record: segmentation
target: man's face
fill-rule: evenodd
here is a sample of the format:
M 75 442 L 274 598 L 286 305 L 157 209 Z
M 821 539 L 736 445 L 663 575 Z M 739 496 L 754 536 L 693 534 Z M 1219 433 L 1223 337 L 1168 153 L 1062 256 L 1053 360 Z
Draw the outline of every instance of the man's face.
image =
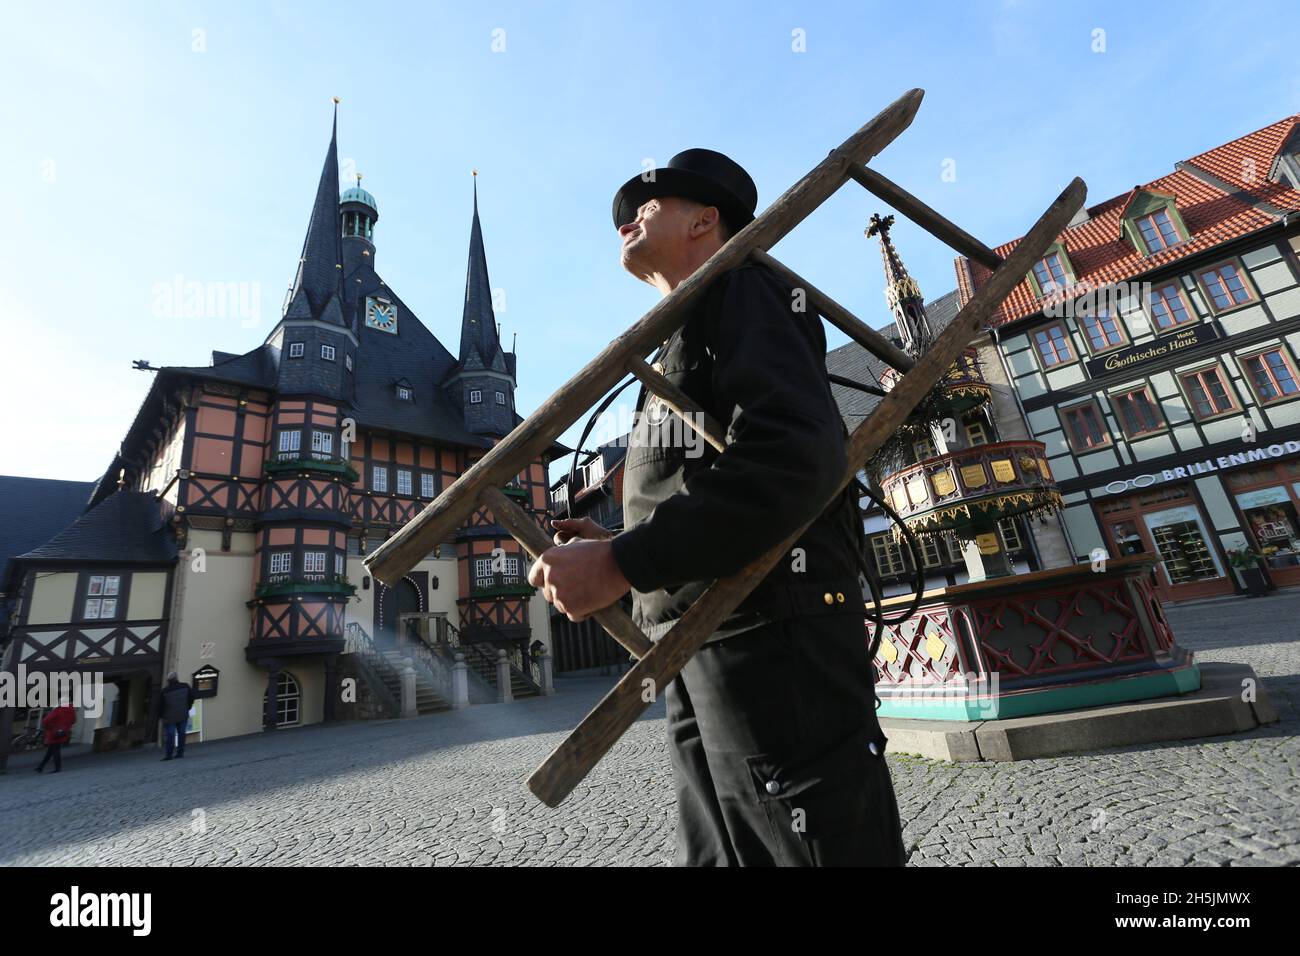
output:
M 692 237 L 692 225 L 703 206 L 699 203 L 675 197 L 652 198 L 639 207 L 636 219 L 620 228 L 622 265 L 627 271 L 640 278 L 653 274 L 679 259 Z

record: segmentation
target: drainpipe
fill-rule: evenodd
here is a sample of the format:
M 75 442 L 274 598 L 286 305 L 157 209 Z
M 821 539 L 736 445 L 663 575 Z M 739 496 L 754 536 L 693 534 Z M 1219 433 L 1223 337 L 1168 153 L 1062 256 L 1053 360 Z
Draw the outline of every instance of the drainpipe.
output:
M 997 355 L 1019 413 L 1029 432 L 1033 436 L 1033 431 L 1028 421 L 1026 412 L 1014 383 L 1014 377 L 1002 349 L 997 327 L 990 326 L 989 331 L 993 339 Z M 1075 548 L 1062 514 L 1058 512 L 1056 519 L 1068 547 L 1071 557 L 1077 559 L 1078 552 Z

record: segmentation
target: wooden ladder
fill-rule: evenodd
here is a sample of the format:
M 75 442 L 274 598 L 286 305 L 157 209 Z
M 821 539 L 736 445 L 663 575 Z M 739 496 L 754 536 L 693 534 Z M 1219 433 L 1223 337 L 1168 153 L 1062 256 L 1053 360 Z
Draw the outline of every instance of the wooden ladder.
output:
M 910 126 L 923 98 L 922 89 L 908 91 L 845 141 L 542 404 L 412 520 L 364 561 L 371 575 L 391 585 L 441 542 L 448 539 L 478 508 L 485 507 L 534 559 L 554 544 L 550 535 L 500 490 L 630 372 L 720 450 L 726 447 L 723 429 L 644 361 L 647 355 L 686 321 L 688 308 L 716 278 L 748 261 L 763 263 L 804 293 L 813 309 L 903 376 L 849 437 L 847 470 L 837 486 L 836 497 L 946 372 L 1016 285 L 1021 282 L 1082 205 L 1087 191 L 1081 178 L 1072 181 L 1005 259 L 865 164 Z M 914 360 L 829 297 L 766 253 L 769 249 L 851 179 L 961 253 L 994 271 L 922 357 Z M 763 579 L 806 530 L 807 524 L 728 578 L 716 580 L 657 643 L 650 641 L 617 603 L 592 616 L 639 660 L 528 779 L 528 787 L 546 806 L 557 807 L 686 664 L 718 626 Z

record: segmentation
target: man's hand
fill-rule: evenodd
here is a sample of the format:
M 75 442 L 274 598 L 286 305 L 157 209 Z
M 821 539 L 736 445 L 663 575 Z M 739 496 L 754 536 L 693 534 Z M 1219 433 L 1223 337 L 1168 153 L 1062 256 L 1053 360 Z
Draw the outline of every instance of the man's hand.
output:
M 590 540 L 570 539 L 568 543 L 548 548 L 531 566 L 528 576 L 529 584 L 540 589 L 544 597 L 571 621 L 580 622 L 595 612 L 611 605 L 631 589 L 614 558 L 610 540 Z
M 572 518 L 552 519 L 551 523 L 556 532 L 553 538 L 555 545 L 561 545 L 566 544 L 575 539 L 606 540 L 612 538 L 612 534 L 606 529 L 587 516 L 579 518 Z

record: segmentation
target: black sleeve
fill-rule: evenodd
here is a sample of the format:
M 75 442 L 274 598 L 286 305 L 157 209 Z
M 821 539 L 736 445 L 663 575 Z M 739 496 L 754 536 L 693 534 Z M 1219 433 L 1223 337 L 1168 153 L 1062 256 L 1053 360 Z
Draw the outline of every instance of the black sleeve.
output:
M 794 311 L 791 292 L 768 270 L 746 266 L 725 276 L 720 308 L 706 318 L 705 339 L 714 355 L 713 389 L 719 414 L 728 426 L 728 445 L 709 467 L 691 475 L 682 491 L 660 502 L 647 519 L 613 538 L 614 558 L 633 587 L 643 593 L 688 582 L 729 577 L 823 511 L 847 469 L 847 455 L 839 413 L 826 382 L 824 331 L 815 311 Z

